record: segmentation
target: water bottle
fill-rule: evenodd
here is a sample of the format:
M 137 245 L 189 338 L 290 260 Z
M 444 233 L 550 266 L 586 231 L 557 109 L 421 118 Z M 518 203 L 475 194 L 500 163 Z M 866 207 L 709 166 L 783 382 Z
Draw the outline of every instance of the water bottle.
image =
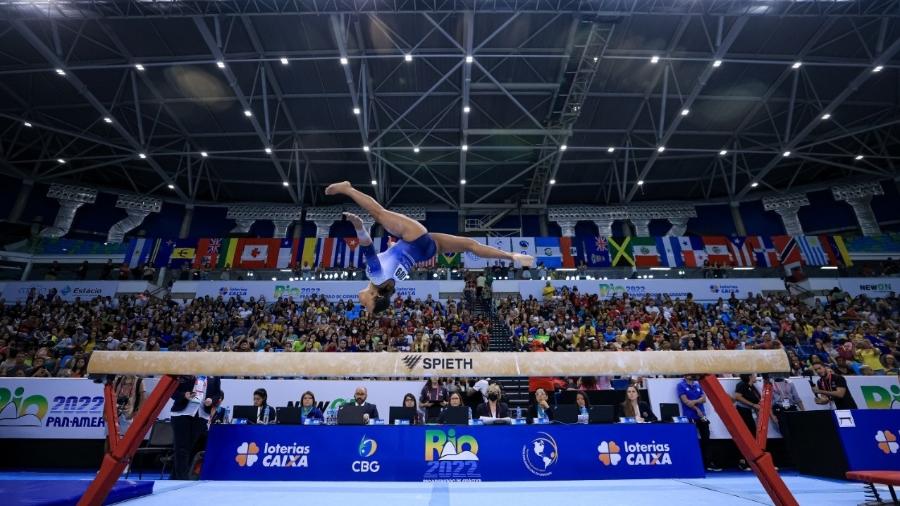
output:
M 516 417 L 517 419 L 521 419 L 522 417 L 522 413 L 521 406 L 517 406 L 516 411 Z
M 269 408 L 268 406 L 264 406 L 263 415 L 263 419 L 262 424 L 266 426 L 269 422 Z

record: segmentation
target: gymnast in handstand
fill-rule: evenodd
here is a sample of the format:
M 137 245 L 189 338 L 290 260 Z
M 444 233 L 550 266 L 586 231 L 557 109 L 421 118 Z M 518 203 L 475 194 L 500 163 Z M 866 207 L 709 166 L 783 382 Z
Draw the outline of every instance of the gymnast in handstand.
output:
M 480 243 L 470 238 L 438 233 L 431 233 L 419 222 L 407 216 L 387 210 L 371 197 L 357 190 L 348 181 L 328 185 L 325 191 L 326 195 L 345 194 L 367 212 L 391 235 L 401 239 L 383 253 L 376 253 L 369 235 L 359 217 L 351 213 L 344 213 L 347 219 L 354 225 L 366 263 L 366 273 L 371 284 L 358 293 L 360 302 L 370 313 L 375 314 L 387 309 L 397 281 L 406 280 L 416 263 L 428 260 L 439 253 L 470 252 L 480 257 L 506 260 L 519 263 L 522 267 L 532 267 L 534 260 L 532 256 L 507 252 Z

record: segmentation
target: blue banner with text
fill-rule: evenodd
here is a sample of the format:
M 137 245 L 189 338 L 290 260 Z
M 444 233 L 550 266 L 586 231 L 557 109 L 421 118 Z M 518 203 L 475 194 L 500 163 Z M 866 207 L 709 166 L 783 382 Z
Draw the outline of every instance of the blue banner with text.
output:
M 201 478 L 215 480 L 403 481 L 473 481 L 580 480 L 648 478 L 695 478 L 704 476 L 695 427 L 689 424 L 617 424 L 613 425 L 539 425 L 492 427 L 480 426 L 299 426 L 218 425 L 211 429 Z
M 884 409 L 869 409 L 865 410 L 835 410 L 835 420 L 845 453 L 850 471 L 874 470 L 900 470 L 900 440 L 900 410 Z

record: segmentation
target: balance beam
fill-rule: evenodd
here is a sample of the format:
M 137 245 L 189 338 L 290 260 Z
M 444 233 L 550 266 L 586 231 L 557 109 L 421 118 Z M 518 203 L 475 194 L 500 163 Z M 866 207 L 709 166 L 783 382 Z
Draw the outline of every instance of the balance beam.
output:
M 471 353 L 281 353 L 94 351 L 88 366 L 88 374 L 243 376 L 248 377 L 287 376 L 377 377 L 465 377 L 542 376 L 725 374 L 784 372 L 790 370 L 786 352 L 779 350 L 745 350 L 739 351 L 575 352 L 511 353 L 493 352 Z

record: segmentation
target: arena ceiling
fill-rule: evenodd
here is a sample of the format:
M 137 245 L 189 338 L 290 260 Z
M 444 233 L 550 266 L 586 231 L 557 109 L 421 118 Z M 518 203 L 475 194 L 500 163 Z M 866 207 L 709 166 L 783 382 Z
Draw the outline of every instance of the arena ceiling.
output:
M 344 178 L 371 189 L 383 202 L 457 209 L 585 203 L 608 204 L 661 200 L 745 201 L 766 193 L 824 188 L 838 181 L 896 179 L 900 150 L 900 14 L 896 0 L 611 0 L 502 1 L 262 0 L 185 1 L 21 0 L 0 3 L 0 172 L 41 182 L 66 182 L 199 204 L 255 201 L 309 205 L 326 203 L 324 185 Z

